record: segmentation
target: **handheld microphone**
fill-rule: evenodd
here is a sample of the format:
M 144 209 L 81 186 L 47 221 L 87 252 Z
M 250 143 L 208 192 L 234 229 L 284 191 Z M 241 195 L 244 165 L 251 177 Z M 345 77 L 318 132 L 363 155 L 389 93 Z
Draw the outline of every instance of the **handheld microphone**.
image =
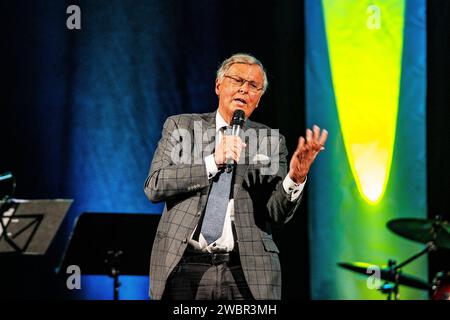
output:
M 234 136 L 239 136 L 241 130 L 245 122 L 245 113 L 242 109 L 238 109 L 234 111 L 231 123 L 232 128 L 232 132 L 231 135 Z M 234 164 L 234 160 L 230 158 L 227 158 L 226 163 L 226 172 L 230 173 L 232 169 Z

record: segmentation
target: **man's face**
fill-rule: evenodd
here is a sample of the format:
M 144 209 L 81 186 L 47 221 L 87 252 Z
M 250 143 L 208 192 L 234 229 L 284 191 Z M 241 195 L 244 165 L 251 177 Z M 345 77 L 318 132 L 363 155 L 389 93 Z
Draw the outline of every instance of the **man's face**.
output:
M 245 113 L 246 118 L 249 117 L 257 106 L 262 95 L 262 90 L 255 90 L 255 88 L 261 89 L 263 87 L 264 79 L 264 75 L 262 69 L 257 65 L 251 65 L 239 63 L 234 63 L 228 70 L 222 80 L 216 79 L 215 91 L 219 98 L 219 112 L 226 122 L 230 124 L 233 113 L 236 109 L 242 109 Z M 240 84 L 235 79 L 243 79 L 248 81 L 243 84 Z

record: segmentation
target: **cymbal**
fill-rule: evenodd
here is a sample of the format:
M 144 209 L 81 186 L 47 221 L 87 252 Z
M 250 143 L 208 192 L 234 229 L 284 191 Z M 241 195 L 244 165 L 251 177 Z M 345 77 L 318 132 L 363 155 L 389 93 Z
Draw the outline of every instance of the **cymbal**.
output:
M 431 290 L 431 285 L 424 281 L 416 277 L 401 272 L 399 276 L 399 284 L 418 289 L 425 290 Z M 375 266 L 372 264 L 362 262 L 358 262 L 348 263 L 342 262 L 337 264 L 342 268 L 346 269 L 369 276 L 367 272 L 368 268 Z M 389 268 L 385 266 L 380 266 L 380 278 L 386 281 L 391 282 L 395 282 L 393 275 L 390 272 Z
M 415 241 L 423 243 L 433 242 L 436 247 L 450 249 L 450 225 L 448 221 L 440 220 L 439 219 L 431 220 L 411 218 L 401 218 L 392 220 L 387 223 L 388 228 L 395 233 L 405 238 Z

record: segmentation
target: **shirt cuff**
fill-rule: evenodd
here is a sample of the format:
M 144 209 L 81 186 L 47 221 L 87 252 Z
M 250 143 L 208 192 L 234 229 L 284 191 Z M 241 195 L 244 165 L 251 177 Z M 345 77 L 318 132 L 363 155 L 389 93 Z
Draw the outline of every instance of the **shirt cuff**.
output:
M 215 162 L 214 158 L 214 154 L 212 154 L 210 155 L 205 157 L 204 160 L 206 168 L 208 179 L 210 179 L 214 177 L 218 172 L 219 170 Z
M 305 181 L 303 183 L 299 184 L 295 183 L 289 176 L 290 175 L 286 175 L 285 179 L 283 181 L 283 187 L 284 191 L 290 195 L 290 199 L 291 201 L 295 201 L 299 197 L 303 190 L 307 180 L 307 177 L 305 177 Z

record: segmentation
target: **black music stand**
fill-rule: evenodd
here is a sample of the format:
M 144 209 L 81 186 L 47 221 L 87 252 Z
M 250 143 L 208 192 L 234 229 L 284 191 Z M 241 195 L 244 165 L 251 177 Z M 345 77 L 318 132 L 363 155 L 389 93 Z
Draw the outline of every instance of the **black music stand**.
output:
M 9 199 L 4 201 L 0 201 L 0 255 L 14 254 L 31 255 L 44 255 L 47 251 L 61 224 L 73 200 L 67 199 L 43 200 L 27 200 Z
M 149 275 L 150 252 L 161 214 L 101 213 L 83 213 L 78 218 L 62 260 L 56 272 L 65 272 L 68 266 L 75 265 L 79 267 L 82 275 L 108 275 L 114 279 L 113 290 L 115 300 L 119 300 L 119 275 Z

